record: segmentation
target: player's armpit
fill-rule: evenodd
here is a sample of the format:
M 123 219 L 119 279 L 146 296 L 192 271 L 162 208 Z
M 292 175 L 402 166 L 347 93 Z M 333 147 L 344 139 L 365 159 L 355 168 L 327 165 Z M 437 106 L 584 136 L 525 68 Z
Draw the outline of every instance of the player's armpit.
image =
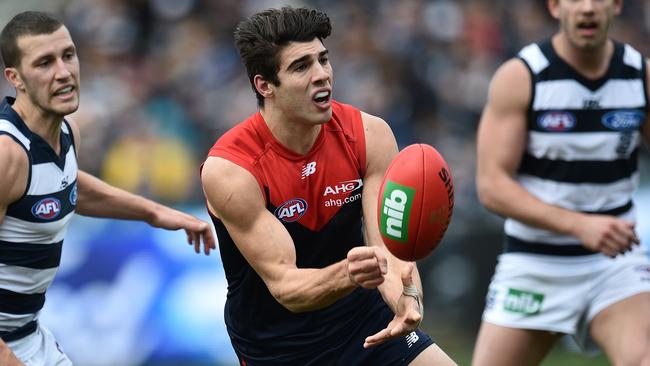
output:
M 0 175 L 0 224 L 4 219 L 7 208 L 12 203 L 16 201 L 26 192 L 28 180 L 29 168 L 29 161 L 24 149 L 8 135 L 0 135 L 0 164 L 3 174 Z

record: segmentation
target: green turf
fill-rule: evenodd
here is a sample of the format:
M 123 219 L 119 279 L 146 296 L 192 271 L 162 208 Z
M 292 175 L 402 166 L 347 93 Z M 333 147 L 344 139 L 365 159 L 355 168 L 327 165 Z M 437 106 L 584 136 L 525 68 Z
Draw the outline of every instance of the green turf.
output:
M 474 339 L 476 332 L 471 332 L 461 331 L 453 327 L 443 326 L 439 319 L 430 316 L 425 327 L 434 340 L 438 340 L 438 344 L 458 365 L 465 366 L 471 365 L 471 361 L 474 344 Z M 574 343 L 568 339 L 560 339 L 552 350 L 546 357 L 540 365 L 543 366 L 607 366 L 611 365 L 604 355 L 591 356 L 578 352 Z M 438 327 L 432 326 L 433 322 L 438 322 Z
M 568 350 L 562 345 L 558 344 L 547 356 L 541 364 L 541 366 L 607 366 L 611 365 L 605 356 L 602 354 L 594 357 L 578 353 Z M 471 364 L 471 358 L 472 350 L 471 345 L 465 344 L 456 344 L 453 346 L 443 347 L 448 355 L 459 365 L 463 366 Z

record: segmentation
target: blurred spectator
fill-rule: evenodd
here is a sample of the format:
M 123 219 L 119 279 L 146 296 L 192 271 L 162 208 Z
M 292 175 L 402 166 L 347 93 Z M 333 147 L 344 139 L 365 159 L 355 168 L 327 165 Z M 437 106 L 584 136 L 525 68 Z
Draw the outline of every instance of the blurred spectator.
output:
M 344 1 L 306 0 L 301 1 L 153 0 L 0 0 L 0 22 L 2 26 L 18 11 L 32 9 L 50 11 L 60 15 L 72 32 L 83 64 L 81 106 L 74 117 L 82 128 L 80 167 L 112 183 L 171 204 L 202 204 L 198 168 L 213 141 L 235 123 L 256 110 L 255 98 L 233 45 L 232 34 L 239 19 L 263 8 L 292 4 L 321 8 L 331 16 L 336 35 L 326 42 L 335 66 L 334 97 L 385 119 L 393 128 L 401 148 L 416 141 L 434 145 L 446 158 L 454 174 L 457 200 L 454 216 L 443 246 L 420 267 L 429 287 L 427 307 L 451 306 L 445 320 L 453 321 L 455 316 L 470 327 L 478 325 L 487 278 L 500 245 L 498 218 L 486 212 L 478 203 L 474 187 L 475 133 L 479 114 L 486 97 L 489 80 L 498 65 L 528 43 L 553 32 L 555 25 L 540 0 L 366 0 Z M 627 42 L 650 57 L 650 0 L 626 0 L 623 13 L 615 22 L 612 37 Z M 644 151 L 641 162 L 642 185 L 650 186 L 650 160 Z M 456 292 L 437 276 L 444 271 L 446 279 L 456 278 Z M 0 86 L 2 94 L 14 95 L 3 77 Z

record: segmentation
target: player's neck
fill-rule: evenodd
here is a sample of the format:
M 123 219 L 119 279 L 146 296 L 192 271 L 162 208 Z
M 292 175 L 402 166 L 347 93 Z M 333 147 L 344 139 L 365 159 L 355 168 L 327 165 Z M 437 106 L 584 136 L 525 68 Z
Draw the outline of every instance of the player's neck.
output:
M 63 117 L 54 115 L 46 112 L 36 106 L 26 98 L 17 98 L 12 107 L 31 131 L 43 138 L 58 154 L 60 147 L 60 142 L 61 124 L 63 120 Z
M 612 41 L 608 40 L 601 46 L 592 48 L 584 49 L 575 46 L 562 34 L 558 34 L 553 37 L 552 42 L 554 48 L 559 57 L 581 74 L 588 79 L 594 80 L 604 76 L 607 71 L 614 49 Z
M 272 108 L 262 108 L 260 112 L 269 129 L 275 138 L 285 147 L 299 154 L 303 155 L 309 152 L 313 146 L 320 132 L 322 125 L 309 123 L 304 121 L 293 121 L 281 113 L 276 109 Z

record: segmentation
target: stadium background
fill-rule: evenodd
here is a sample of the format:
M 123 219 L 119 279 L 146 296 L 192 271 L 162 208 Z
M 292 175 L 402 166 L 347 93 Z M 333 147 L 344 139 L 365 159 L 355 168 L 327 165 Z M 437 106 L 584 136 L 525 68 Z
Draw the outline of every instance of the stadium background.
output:
M 424 328 L 461 364 L 468 364 L 486 290 L 501 243 L 501 220 L 479 206 L 474 185 L 475 130 L 491 76 L 496 67 L 524 45 L 553 33 L 557 26 L 549 16 L 543 0 L 400 0 L 333 1 L 125 0 L 0 0 L 0 27 L 20 10 L 44 10 L 59 15 L 73 34 L 81 62 L 81 107 L 74 117 L 83 131 L 79 166 L 113 184 L 206 217 L 198 176 L 198 167 L 215 138 L 256 109 L 255 100 L 231 39 L 236 22 L 258 10 L 290 4 L 316 7 L 328 12 L 333 23 L 333 35 L 324 42 L 331 52 L 335 98 L 384 118 L 391 124 L 401 147 L 417 141 L 432 144 L 446 157 L 455 177 L 456 205 L 452 223 L 440 249 L 419 264 L 427 296 Z M 230 365 L 236 363 L 223 324 L 222 310 L 226 286 L 218 254 L 197 257 L 184 243 L 184 234 L 153 230 L 144 224 L 77 217 L 69 230 L 59 275 L 48 294 L 41 320 L 54 331 L 70 356 L 80 365 Z M 650 56 L 650 1 L 628 0 L 612 34 Z M 639 230 L 646 244 L 650 240 L 650 160 L 647 151 L 642 155 L 642 187 L 638 200 L 641 211 Z M 607 365 L 603 357 L 589 358 L 575 355 L 570 341 L 560 343 L 544 365 Z M 15 95 L 3 78 L 0 85 L 2 95 Z

